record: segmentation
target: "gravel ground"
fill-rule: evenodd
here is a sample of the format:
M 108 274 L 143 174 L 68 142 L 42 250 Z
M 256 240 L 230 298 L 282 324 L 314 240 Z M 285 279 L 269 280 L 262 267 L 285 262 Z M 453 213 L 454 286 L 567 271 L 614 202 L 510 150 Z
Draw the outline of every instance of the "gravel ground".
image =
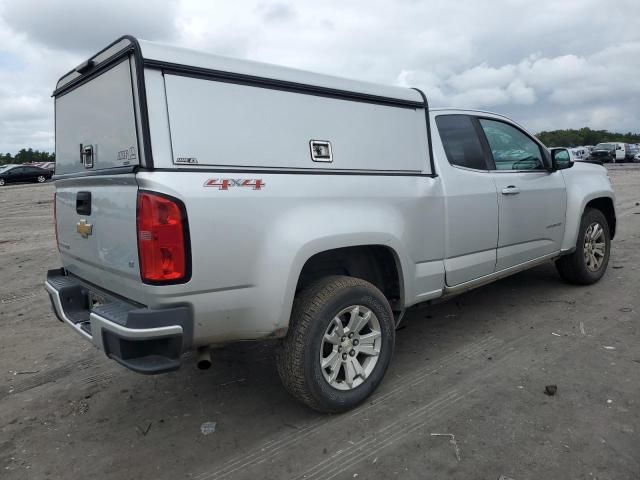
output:
M 317 479 L 388 478 L 531 479 L 640 479 L 640 346 L 638 342 L 640 302 L 640 165 L 612 166 L 609 171 L 618 196 L 619 226 L 609 271 L 600 283 L 586 288 L 562 284 L 550 263 L 439 304 L 412 308 L 397 335 L 397 350 L 386 379 L 368 403 L 345 415 L 325 416 L 311 412 L 292 400 L 280 386 L 273 360 L 273 343 L 239 344 L 216 351 L 212 370 L 197 371 L 190 357 L 180 371 L 156 377 L 139 376 L 114 364 L 55 319 L 42 285 L 46 270 L 58 266 L 52 222 L 52 185 L 19 185 L 0 188 L 0 479 L 79 478 L 138 479 Z M 556 396 L 544 395 L 545 385 L 557 385 Z

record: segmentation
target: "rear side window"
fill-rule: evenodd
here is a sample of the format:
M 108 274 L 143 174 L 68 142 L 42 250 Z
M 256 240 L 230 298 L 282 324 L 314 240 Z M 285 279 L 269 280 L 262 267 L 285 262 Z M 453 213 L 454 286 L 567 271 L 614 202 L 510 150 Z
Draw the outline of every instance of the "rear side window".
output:
M 456 166 L 479 170 L 487 170 L 487 166 L 485 160 L 483 150 L 472 121 L 471 117 L 464 115 L 441 115 L 436 117 L 436 123 L 444 148 L 447 158 L 450 164 Z
M 482 118 L 479 120 L 491 149 L 497 170 L 540 170 L 545 168 L 542 152 L 540 146 L 528 136 L 518 129 L 506 123 Z

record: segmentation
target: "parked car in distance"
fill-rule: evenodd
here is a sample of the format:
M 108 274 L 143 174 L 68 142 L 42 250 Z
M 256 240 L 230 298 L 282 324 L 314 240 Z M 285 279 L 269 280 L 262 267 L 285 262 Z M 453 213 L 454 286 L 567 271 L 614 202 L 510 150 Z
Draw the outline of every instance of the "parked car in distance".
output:
M 34 163 L 27 164 L 33 166 L 34 166 L 46 169 L 52 171 L 54 171 L 55 167 L 55 162 L 34 162 Z
M 636 144 L 626 144 L 626 152 L 625 159 L 630 162 L 634 162 L 635 161 L 635 157 L 640 153 L 640 150 Z
M 0 187 L 7 183 L 30 182 L 34 182 L 43 183 L 52 177 L 53 173 L 51 170 L 45 169 L 39 167 L 27 165 L 7 165 L 0 168 Z
M 570 149 L 569 150 L 573 158 L 571 159 L 579 160 L 583 160 L 590 156 L 590 151 L 585 147 L 575 147 Z
M 599 161 L 603 163 L 614 163 L 617 161 L 623 161 L 625 157 L 625 152 L 623 148 L 624 144 L 615 142 L 598 143 L 591 152 L 590 157 L 591 159 Z
M 628 158 L 628 144 L 620 142 L 615 142 L 616 148 L 616 162 L 625 162 Z
M 211 347 L 241 341 L 277 340 L 276 364 L 283 385 L 294 397 L 319 412 L 343 412 L 365 401 L 381 382 L 394 352 L 396 329 L 408 307 L 461 293 L 552 260 L 562 278 L 571 284 L 595 284 L 606 271 L 616 227 L 615 198 L 606 170 L 600 165 L 572 161 L 567 149 L 552 152 L 520 125 L 500 114 L 462 109 L 430 108 L 426 96 L 419 90 L 366 83 L 235 59 L 229 59 L 124 37 L 60 79 L 54 93 L 56 122 L 56 229 L 61 268 L 48 271 L 45 285 L 58 319 L 119 364 L 139 373 L 158 374 L 180 368 L 184 352 L 197 352 L 197 365 L 211 367 Z M 548 282 L 549 295 L 557 282 Z

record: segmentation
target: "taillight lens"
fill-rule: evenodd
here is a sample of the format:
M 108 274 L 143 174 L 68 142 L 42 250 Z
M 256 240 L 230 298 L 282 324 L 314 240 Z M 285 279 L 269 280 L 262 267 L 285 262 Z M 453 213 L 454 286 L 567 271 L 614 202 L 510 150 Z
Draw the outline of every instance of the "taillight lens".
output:
M 187 222 L 185 209 L 179 200 L 152 192 L 139 191 L 137 198 L 137 230 L 140 270 L 143 281 L 150 283 L 177 283 L 188 280 L 189 270 L 189 260 L 187 250 Z

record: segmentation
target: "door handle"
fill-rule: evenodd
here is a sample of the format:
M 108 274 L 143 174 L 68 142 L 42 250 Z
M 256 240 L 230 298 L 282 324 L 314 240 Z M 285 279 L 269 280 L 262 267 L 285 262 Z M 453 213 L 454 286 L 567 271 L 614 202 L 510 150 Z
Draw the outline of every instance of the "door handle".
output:
M 515 195 L 520 193 L 520 189 L 517 187 L 513 185 L 511 185 L 504 188 L 502 190 L 502 194 L 505 195 Z
M 76 196 L 76 212 L 80 215 L 91 215 L 91 191 L 79 191 Z

